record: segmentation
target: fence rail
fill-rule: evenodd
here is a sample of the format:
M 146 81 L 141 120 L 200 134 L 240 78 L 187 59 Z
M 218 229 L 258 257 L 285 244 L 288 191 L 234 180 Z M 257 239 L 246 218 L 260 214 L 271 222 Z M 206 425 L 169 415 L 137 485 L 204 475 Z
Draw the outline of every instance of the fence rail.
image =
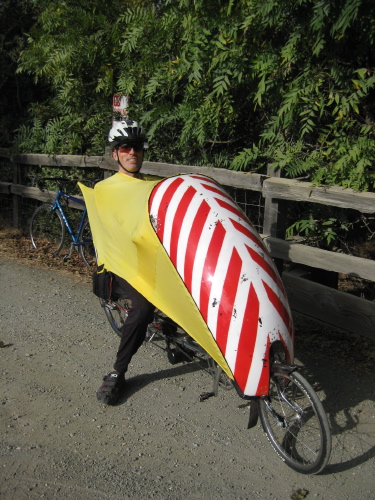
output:
M 265 199 L 262 236 L 271 254 L 278 262 L 283 261 L 368 280 L 375 282 L 375 264 L 373 260 L 336 253 L 285 240 L 279 236 L 285 232 L 284 219 L 286 203 L 290 201 L 302 201 L 355 210 L 365 214 L 375 214 L 375 193 L 357 193 L 352 190 L 338 187 L 317 187 L 301 180 L 280 178 L 270 169 L 267 175 L 230 171 L 223 169 L 151 162 L 144 161 L 142 172 L 165 177 L 185 173 L 202 173 L 213 178 L 223 185 L 260 193 Z M 296 273 L 283 271 L 282 275 L 288 294 L 292 309 L 306 315 L 339 328 L 345 329 L 375 340 L 375 302 L 360 298 L 302 277 Z M 0 182 L 0 194 L 13 195 L 13 221 L 17 224 L 19 197 L 31 198 L 43 201 L 48 200 L 48 195 L 35 188 L 19 184 L 20 172 L 23 166 L 50 166 L 64 170 L 73 167 L 86 169 L 99 168 L 106 172 L 117 171 L 117 164 L 108 155 L 100 156 L 93 156 L 26 154 L 11 156 L 7 150 L 0 148 L 0 157 L 6 158 L 13 166 L 13 182 Z

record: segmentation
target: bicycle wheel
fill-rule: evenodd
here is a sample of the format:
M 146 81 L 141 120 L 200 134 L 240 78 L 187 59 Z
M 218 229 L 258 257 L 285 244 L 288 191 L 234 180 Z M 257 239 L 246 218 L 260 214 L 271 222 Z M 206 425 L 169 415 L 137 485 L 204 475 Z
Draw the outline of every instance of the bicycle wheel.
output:
M 61 250 L 63 246 L 65 235 L 65 225 L 61 216 L 58 210 L 53 210 L 51 205 L 43 204 L 35 210 L 30 223 L 30 236 L 32 245 L 36 250 L 51 254 L 58 254 Z
M 104 310 L 108 320 L 112 328 L 117 335 L 121 337 L 122 333 L 121 328 L 125 323 L 128 316 L 129 304 L 129 299 L 119 299 L 114 302 L 100 299 L 100 303 Z
M 81 257 L 82 257 L 83 261 L 88 268 L 92 267 L 96 265 L 96 255 L 95 248 L 93 244 L 92 236 L 90 227 L 88 219 L 86 220 L 83 225 L 80 233 L 78 238 L 81 244 L 79 245 Z
M 297 371 L 290 374 L 276 373 L 271 376 L 269 397 L 260 400 L 259 414 L 263 428 L 269 440 L 277 453 L 286 464 L 298 472 L 308 474 L 315 474 L 321 472 L 329 460 L 331 449 L 331 436 L 328 421 L 322 405 L 311 385 Z

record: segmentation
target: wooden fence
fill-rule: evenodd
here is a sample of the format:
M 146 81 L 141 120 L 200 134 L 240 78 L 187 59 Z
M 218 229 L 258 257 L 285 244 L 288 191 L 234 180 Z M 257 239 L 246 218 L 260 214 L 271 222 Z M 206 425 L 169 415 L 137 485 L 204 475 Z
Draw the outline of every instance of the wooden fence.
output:
M 349 209 L 353 209 L 365 214 L 375 214 L 375 193 L 357 193 L 351 190 L 338 187 L 317 187 L 307 182 L 279 178 L 270 171 L 268 176 L 254 173 L 235 172 L 222 169 L 149 162 L 145 161 L 142 171 L 149 174 L 165 177 L 183 173 L 202 173 L 213 178 L 223 185 L 261 193 L 265 199 L 262 237 L 272 256 L 278 263 L 285 261 L 296 264 L 294 272 L 284 271 L 282 275 L 288 294 L 292 309 L 310 317 L 339 328 L 350 331 L 375 340 L 375 302 L 360 298 L 306 278 L 298 265 L 333 273 L 339 273 L 375 282 L 375 262 L 371 260 L 328 251 L 285 240 L 281 236 L 285 230 L 284 222 L 285 204 L 289 201 L 309 202 Z M 14 225 L 18 224 L 18 197 L 32 198 L 45 201 L 48 195 L 35 188 L 23 185 L 19 182 L 23 166 L 48 166 L 63 169 L 74 167 L 103 169 L 107 172 L 117 170 L 117 164 L 108 156 L 84 156 L 62 155 L 51 156 L 40 154 L 22 154 L 11 157 L 7 150 L 0 149 L 0 157 L 7 158 L 13 165 L 13 182 L 0 182 L 0 194 L 11 194 L 13 198 L 13 217 Z

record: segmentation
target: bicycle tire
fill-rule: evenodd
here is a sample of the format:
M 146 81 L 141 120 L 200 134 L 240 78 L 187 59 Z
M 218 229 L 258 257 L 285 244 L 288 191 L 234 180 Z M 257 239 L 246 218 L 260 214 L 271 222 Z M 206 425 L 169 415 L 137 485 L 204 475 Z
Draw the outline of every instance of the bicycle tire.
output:
M 107 318 L 114 332 L 120 337 L 122 336 L 122 328 L 128 316 L 129 304 L 129 299 L 119 299 L 116 301 L 108 301 L 104 299 L 100 299 L 100 303 L 103 308 Z
M 78 237 L 78 241 L 83 244 L 79 245 L 80 249 L 79 250 L 83 261 L 88 268 L 94 267 L 96 264 L 96 254 L 91 232 L 90 225 L 88 219 L 86 219 L 81 229 L 80 233 Z
M 57 255 L 61 250 L 63 246 L 66 232 L 65 225 L 61 215 L 58 210 L 52 208 L 52 206 L 47 204 L 43 204 L 35 210 L 32 216 L 30 224 L 30 237 L 33 248 L 39 251 L 43 251 L 45 253 Z
M 271 375 L 269 396 L 260 400 L 259 414 L 263 429 L 275 451 L 288 466 L 300 473 L 309 474 L 316 474 L 322 471 L 328 463 L 331 451 L 331 434 L 327 418 L 321 402 L 314 390 L 301 374 L 297 372 L 286 374 L 278 372 Z

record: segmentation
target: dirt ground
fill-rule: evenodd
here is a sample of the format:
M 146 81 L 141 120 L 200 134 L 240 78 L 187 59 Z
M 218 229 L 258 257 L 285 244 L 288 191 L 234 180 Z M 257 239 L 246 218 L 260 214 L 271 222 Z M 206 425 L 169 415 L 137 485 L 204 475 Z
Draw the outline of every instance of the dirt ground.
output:
M 103 377 L 111 368 L 118 341 L 91 291 L 89 273 L 78 263 L 47 262 L 19 251 L 0 235 L 0 345 L 1 373 L 0 412 L 1 433 L 0 466 L 0 497 L 6 500 L 46 499 L 105 500 L 139 500 L 149 498 L 161 500 L 198 499 L 287 499 L 318 498 L 326 500 L 372 498 L 375 485 L 375 395 L 374 378 L 375 343 L 343 332 L 332 331 L 303 317 L 295 317 L 297 360 L 305 377 L 315 386 L 329 416 L 333 439 L 331 463 L 321 476 L 304 476 L 290 469 L 275 455 L 259 425 L 247 431 L 248 407 L 233 391 L 220 391 L 218 397 L 199 402 L 199 394 L 211 390 L 212 380 L 192 364 L 170 365 L 164 352 L 151 344 L 145 344 L 134 358 L 127 379 L 127 391 L 117 406 L 107 407 L 97 402 L 95 393 Z

